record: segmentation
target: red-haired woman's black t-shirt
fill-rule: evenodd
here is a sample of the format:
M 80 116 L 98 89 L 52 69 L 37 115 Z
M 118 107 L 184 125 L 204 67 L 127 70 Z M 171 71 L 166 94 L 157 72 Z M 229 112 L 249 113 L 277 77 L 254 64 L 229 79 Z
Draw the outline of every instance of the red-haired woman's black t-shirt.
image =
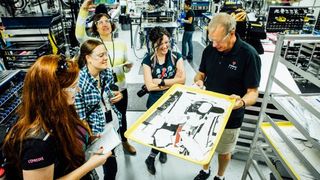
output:
M 66 160 L 65 159 L 60 151 L 57 147 L 58 147 L 54 138 L 54 137 L 44 132 L 43 132 L 35 137 L 30 137 L 24 140 L 22 147 L 21 155 L 20 160 L 21 170 L 33 170 L 46 167 L 54 164 L 54 179 L 61 177 L 68 173 Z M 22 179 L 22 171 L 16 170 L 8 158 L 7 160 L 9 165 L 6 168 L 6 175 L 7 179 Z M 18 148 L 16 152 L 17 153 L 19 152 Z
M 46 167 L 54 164 L 54 179 L 59 178 L 71 172 L 73 170 L 67 167 L 71 163 L 67 161 L 67 159 L 63 155 L 62 150 L 58 144 L 54 137 L 43 131 L 42 133 L 35 137 L 31 137 L 24 140 L 23 145 L 22 151 L 20 159 L 21 169 L 24 170 L 33 170 Z M 12 162 L 10 165 L 10 159 L 8 163 L 9 164 L 6 169 L 6 176 L 9 180 L 13 179 L 15 180 L 22 179 L 22 173 L 13 167 Z M 79 142 L 83 145 L 84 151 L 86 147 L 85 145 L 88 139 L 88 134 L 84 128 L 80 127 L 78 132 L 79 138 L 78 136 Z M 89 173 L 81 179 L 91 179 Z M 19 152 L 19 150 L 16 151 Z
M 66 160 L 62 155 L 62 153 L 58 148 L 53 136 L 48 136 L 44 135 L 46 136 L 41 136 L 41 138 L 34 138 L 26 139 L 23 145 L 23 148 L 21 158 L 21 165 L 23 170 L 30 170 L 42 168 L 49 166 L 53 164 L 54 164 L 54 179 L 61 177 L 68 173 Z

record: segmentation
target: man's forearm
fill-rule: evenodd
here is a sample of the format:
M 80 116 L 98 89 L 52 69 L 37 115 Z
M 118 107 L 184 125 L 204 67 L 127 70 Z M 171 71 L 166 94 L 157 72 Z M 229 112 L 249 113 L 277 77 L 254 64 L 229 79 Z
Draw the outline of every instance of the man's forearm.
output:
M 258 89 L 254 90 L 256 89 L 252 89 L 248 91 L 247 92 L 242 98 L 242 100 L 244 100 L 246 106 L 250 106 L 255 104 L 257 100 L 259 92 L 258 93 Z

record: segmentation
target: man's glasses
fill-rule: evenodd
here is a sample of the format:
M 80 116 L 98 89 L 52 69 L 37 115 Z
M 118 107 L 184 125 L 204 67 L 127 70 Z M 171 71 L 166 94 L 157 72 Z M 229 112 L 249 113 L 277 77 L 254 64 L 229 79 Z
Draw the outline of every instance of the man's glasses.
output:
M 101 25 L 105 23 L 106 24 L 112 22 L 108 19 L 104 19 L 106 20 L 100 20 L 95 23 L 97 25 Z
M 65 56 L 64 55 L 60 55 L 58 62 L 58 64 L 57 68 L 56 73 L 60 73 L 65 72 L 68 70 L 68 63 Z
M 225 42 L 228 37 L 230 36 L 230 32 L 228 33 L 227 34 L 227 35 L 223 37 L 223 39 L 219 41 L 209 40 L 212 42 L 213 46 L 216 46 Z

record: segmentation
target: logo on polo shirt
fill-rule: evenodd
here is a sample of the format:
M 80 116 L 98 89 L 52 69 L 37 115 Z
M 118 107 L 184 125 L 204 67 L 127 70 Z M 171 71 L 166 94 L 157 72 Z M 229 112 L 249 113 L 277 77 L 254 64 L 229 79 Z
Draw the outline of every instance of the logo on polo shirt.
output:
M 40 158 L 30 159 L 28 161 L 29 165 L 30 164 L 39 162 L 44 160 L 44 157 L 38 157 Z
M 228 68 L 232 70 L 237 70 L 237 68 L 236 63 L 237 65 L 236 61 L 232 61 L 232 63 L 228 65 Z

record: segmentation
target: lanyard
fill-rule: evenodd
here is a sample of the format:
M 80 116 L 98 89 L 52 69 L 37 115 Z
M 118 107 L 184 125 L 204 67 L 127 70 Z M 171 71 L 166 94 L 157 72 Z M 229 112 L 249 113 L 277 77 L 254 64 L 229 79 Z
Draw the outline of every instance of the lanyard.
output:
M 113 56 L 112 61 L 109 53 L 108 54 L 108 58 L 109 58 L 111 66 L 112 67 L 113 67 L 115 59 L 115 50 L 113 38 L 112 37 L 112 42 Z M 100 35 L 99 37 L 103 45 L 107 51 L 107 52 L 109 52 L 104 42 L 101 37 Z

